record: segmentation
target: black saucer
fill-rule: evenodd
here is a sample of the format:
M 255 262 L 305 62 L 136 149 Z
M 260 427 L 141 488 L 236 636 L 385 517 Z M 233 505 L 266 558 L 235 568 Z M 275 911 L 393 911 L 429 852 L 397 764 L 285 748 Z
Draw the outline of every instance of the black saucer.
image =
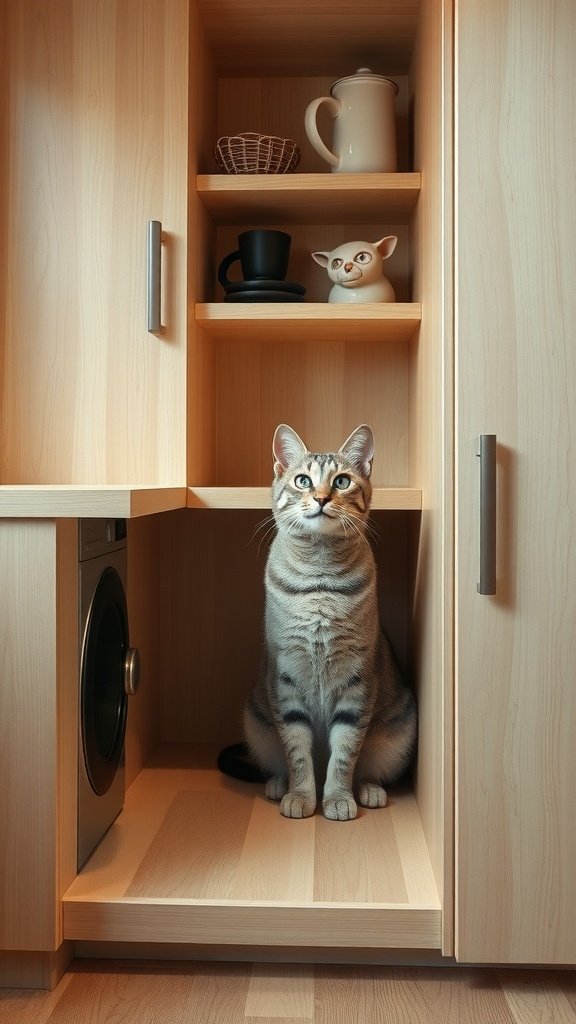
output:
M 257 302 L 305 302 L 304 295 L 287 290 L 274 290 L 258 289 L 256 290 L 244 290 L 226 294 L 224 298 L 224 302 Z
M 306 290 L 305 287 L 299 284 L 278 280 L 274 280 L 259 278 L 258 279 L 235 282 L 227 285 L 225 290 L 227 295 L 233 295 L 238 293 L 260 291 L 265 292 L 267 291 L 293 293 L 299 295 L 304 295 Z

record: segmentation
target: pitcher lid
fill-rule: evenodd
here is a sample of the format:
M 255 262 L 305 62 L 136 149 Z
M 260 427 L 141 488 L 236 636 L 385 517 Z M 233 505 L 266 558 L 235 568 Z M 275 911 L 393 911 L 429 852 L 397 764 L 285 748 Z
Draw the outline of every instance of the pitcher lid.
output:
M 331 94 L 340 85 L 357 82 L 369 82 L 373 84 L 385 83 L 393 87 L 396 96 L 400 90 L 397 83 L 385 77 L 375 74 L 368 68 L 362 67 L 357 70 L 355 74 L 341 78 L 332 85 L 330 90 Z

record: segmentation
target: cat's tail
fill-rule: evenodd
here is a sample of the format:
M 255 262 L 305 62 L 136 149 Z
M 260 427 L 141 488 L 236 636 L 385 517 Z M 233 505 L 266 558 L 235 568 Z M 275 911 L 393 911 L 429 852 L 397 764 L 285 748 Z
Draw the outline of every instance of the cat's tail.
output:
M 243 741 L 224 748 L 218 755 L 217 764 L 220 771 L 224 774 L 239 780 L 254 783 L 264 783 L 268 778 L 251 759 L 249 749 Z

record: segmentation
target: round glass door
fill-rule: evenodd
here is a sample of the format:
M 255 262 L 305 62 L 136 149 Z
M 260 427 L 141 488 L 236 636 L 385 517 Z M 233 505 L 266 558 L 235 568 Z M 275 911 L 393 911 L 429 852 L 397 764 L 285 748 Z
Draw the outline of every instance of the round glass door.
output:
M 108 566 L 100 576 L 88 615 L 83 647 L 81 678 L 81 713 L 84 756 L 88 777 L 95 792 L 101 796 L 110 788 L 122 755 L 126 723 L 127 696 L 125 689 L 125 663 L 128 646 L 128 627 L 126 598 L 121 580 L 115 569 Z

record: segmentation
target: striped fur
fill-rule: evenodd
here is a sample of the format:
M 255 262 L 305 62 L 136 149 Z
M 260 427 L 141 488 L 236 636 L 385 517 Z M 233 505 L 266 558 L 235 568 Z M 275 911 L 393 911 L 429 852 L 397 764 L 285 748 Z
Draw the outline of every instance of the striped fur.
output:
M 370 476 L 373 453 L 373 435 L 368 425 L 358 427 L 337 453 L 311 453 L 290 426 L 279 425 L 274 436 L 275 477 L 272 490 L 277 531 L 269 553 L 266 570 L 265 650 L 261 675 L 245 706 L 245 735 L 253 757 L 269 777 L 266 790 L 269 798 L 281 801 L 281 813 L 290 818 L 311 816 L 321 795 L 325 817 L 342 820 L 356 817 L 357 802 L 366 807 L 384 806 L 387 798 L 384 786 L 402 775 L 410 762 L 416 739 L 416 710 L 413 696 L 402 680 L 378 620 L 375 562 L 365 534 L 371 494 Z

